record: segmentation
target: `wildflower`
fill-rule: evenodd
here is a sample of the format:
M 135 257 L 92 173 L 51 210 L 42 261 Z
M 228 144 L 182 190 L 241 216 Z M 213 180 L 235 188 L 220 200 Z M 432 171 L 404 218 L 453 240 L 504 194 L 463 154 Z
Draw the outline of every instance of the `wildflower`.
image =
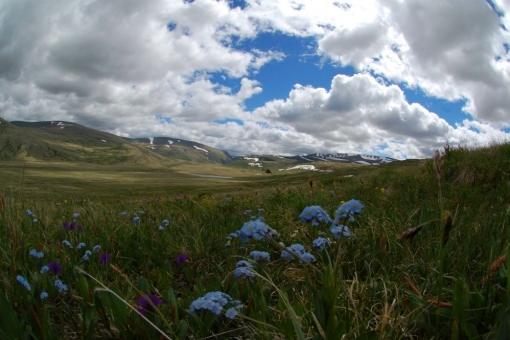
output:
M 231 242 L 229 239 L 225 245 L 225 247 L 230 248 L 231 246 Z
M 73 216 L 74 219 L 78 218 L 80 215 L 80 213 L 74 213 Z
M 181 265 L 186 263 L 188 259 L 188 256 L 185 254 L 183 253 L 181 254 L 177 257 L 176 262 L 179 265 Z
M 87 261 L 89 260 L 89 256 L 93 253 L 90 250 L 86 250 L 84 256 L 82 258 L 83 260 Z
M 62 245 L 64 245 L 70 248 L 73 248 L 69 241 L 65 240 L 63 242 L 62 240 Z
M 100 248 L 101 249 L 100 245 L 97 245 L 93 247 L 93 252 L 95 253 L 99 252 Z
M 38 221 L 37 218 L 34 218 L 32 222 L 35 223 L 39 222 Z
M 245 210 L 244 213 L 244 215 L 246 215 L 250 214 L 252 210 Z
M 122 217 L 124 217 L 128 215 L 127 212 L 123 211 L 125 212 L 121 212 L 119 215 Z
M 265 211 L 264 210 L 263 208 L 259 208 L 258 211 L 259 214 Z
M 138 214 L 142 215 L 146 213 L 145 212 L 141 210 L 140 211 L 139 209 Z
M 227 239 L 236 238 L 239 236 L 239 231 L 237 231 L 234 233 L 229 234 L 229 237 L 228 235 Z
M 271 237 L 272 235 L 277 233 L 266 224 L 259 219 L 247 222 L 246 222 L 238 232 L 238 236 L 243 242 L 247 242 L 253 238 L 256 240 L 261 240 L 265 237 Z
M 27 209 L 26 212 L 27 216 L 31 217 L 33 214 L 30 210 Z
M 68 286 L 65 284 L 60 280 L 56 280 L 54 284 L 57 288 L 60 293 L 61 293 L 68 290 Z
M 289 247 L 287 247 L 287 250 L 289 250 L 300 256 L 305 253 L 305 247 L 300 244 L 293 244 Z M 285 250 L 283 250 L 281 256 L 283 259 L 287 260 L 291 260 L 293 256 L 291 253 Z
M 162 226 L 160 226 L 157 228 L 161 231 L 163 231 L 165 228 Z
M 270 260 L 270 256 L 269 253 L 261 251 L 253 251 L 249 253 L 255 261 L 268 261 Z
M 238 316 L 238 310 L 234 307 L 229 308 L 226 312 L 225 315 L 225 316 L 233 320 L 234 319 L 237 314 Z
M 308 262 L 308 263 L 317 261 L 316 260 L 316 258 L 311 254 L 306 252 L 301 256 L 300 263 L 304 262 Z
M 163 221 L 162 219 L 162 224 L 165 226 L 169 226 L 170 223 L 169 220 L 165 219 Z
M 87 245 L 83 242 L 82 242 L 78 244 L 76 249 L 79 249 Z
M 20 275 L 19 274 L 16 278 L 18 282 L 19 282 L 29 291 L 31 291 L 31 287 L 27 280 L 22 276 Z
M 57 275 L 61 275 L 62 270 L 61 267 L 58 262 L 55 261 L 51 261 L 48 265 L 49 267 L 49 271 L 53 274 Z
M 328 239 L 321 237 L 319 237 L 313 241 L 313 248 L 318 251 L 321 252 L 325 249 L 325 246 L 330 244 L 329 240 L 326 240 Z
M 153 313 L 155 311 L 153 306 L 157 307 L 163 303 L 162 299 L 154 295 L 150 294 L 145 294 L 147 295 L 142 295 L 138 300 L 138 310 L 141 314 L 145 315 L 149 312 Z
M 214 313 L 214 314 L 219 315 L 225 305 L 232 301 L 232 298 L 228 295 L 224 293 L 220 292 L 210 292 L 205 295 L 193 301 L 190 306 L 190 312 L 196 312 L 201 309 L 207 309 Z
M 255 277 L 255 273 L 254 273 L 252 264 L 244 260 L 242 260 L 237 262 L 236 266 L 236 270 L 234 272 L 234 276 L 238 278 L 244 276 L 248 277 L 250 278 Z
M 351 234 L 349 228 L 346 226 L 341 225 L 337 225 L 330 228 L 331 233 L 332 232 L 336 239 L 338 239 L 342 237 L 346 237 L 347 238 L 351 237 Z
M 47 292 L 43 291 L 40 295 L 40 299 L 45 299 L 49 296 Z
M 140 221 L 140 217 L 136 216 L 133 218 L 133 222 L 136 224 L 138 224 Z
M 44 253 L 42 252 L 38 252 L 34 249 L 32 249 L 31 251 L 30 249 L 29 255 L 37 258 L 41 258 L 44 257 Z
M 74 230 L 75 224 L 74 222 L 68 223 L 70 222 L 64 221 L 62 224 L 62 225 L 66 230 L 70 231 Z
M 45 265 L 41 268 L 40 273 L 42 274 L 46 273 L 49 269 L 49 266 Z
M 315 226 L 319 225 L 321 221 L 322 222 L 331 223 L 331 219 L 327 213 L 319 206 L 309 206 L 308 208 L 307 206 L 299 216 L 304 224 L 306 222 L 311 222 L 312 225 Z
M 103 253 L 100 258 L 100 262 L 102 265 L 106 265 L 111 259 L 111 255 L 107 253 Z
M 335 224 L 342 218 L 348 219 L 353 223 L 354 219 L 353 215 L 358 214 L 360 214 L 364 208 L 364 205 L 360 202 L 356 200 L 352 199 L 351 200 L 342 204 L 338 209 L 335 214 L 335 218 L 334 223 Z

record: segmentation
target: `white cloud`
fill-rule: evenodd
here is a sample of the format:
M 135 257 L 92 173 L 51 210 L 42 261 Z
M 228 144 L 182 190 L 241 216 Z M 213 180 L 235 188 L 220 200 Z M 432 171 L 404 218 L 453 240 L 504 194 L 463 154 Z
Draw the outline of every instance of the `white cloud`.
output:
M 164 135 L 193 140 L 232 151 L 256 153 L 301 153 L 321 151 L 374 151 L 387 153 L 399 158 L 428 156 L 431 150 L 447 141 L 483 143 L 502 136 L 499 128 L 510 123 L 510 55 L 503 44 L 510 43 L 510 36 L 499 24 L 510 28 L 509 16 L 510 4 L 504 0 L 493 1 L 500 17 L 483 1 L 428 1 L 368 0 L 349 3 L 321 0 L 247 0 L 247 8 L 230 9 L 227 1 L 197 0 L 193 2 L 156 0 L 92 1 L 36 0 L 4 0 L 0 6 L 0 116 L 8 120 L 67 120 L 125 135 L 136 136 Z M 315 88 L 307 84 L 296 84 L 286 99 L 269 102 L 252 113 L 245 111 L 245 101 L 263 91 L 264 84 L 256 80 L 257 72 L 270 62 L 285 62 L 286 50 L 239 49 L 238 40 L 248 43 L 261 32 L 276 32 L 315 39 L 316 54 L 339 64 L 354 66 L 360 73 L 351 77 L 339 75 L 332 80 L 331 89 Z M 401 89 L 405 85 L 422 89 L 428 95 L 449 100 L 466 99 L 465 111 L 476 121 L 467 120 L 454 127 L 419 104 L 407 102 Z M 210 76 L 215 71 L 227 76 L 230 85 L 215 83 Z M 241 119 L 245 125 L 212 123 L 226 118 Z M 171 123 L 163 122 L 158 116 L 170 118 Z

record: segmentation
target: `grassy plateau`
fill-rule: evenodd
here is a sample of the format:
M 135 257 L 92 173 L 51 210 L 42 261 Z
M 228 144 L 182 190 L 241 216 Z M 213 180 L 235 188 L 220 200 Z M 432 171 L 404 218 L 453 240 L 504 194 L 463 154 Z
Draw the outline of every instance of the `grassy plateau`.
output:
M 509 229 L 510 215 L 510 144 L 504 143 L 477 149 L 445 147 L 434 159 L 403 161 L 378 166 L 322 165 L 334 172 L 274 171 L 272 175 L 236 164 L 168 162 L 165 167 L 68 162 L 4 161 L 0 168 L 0 339 L 509 339 L 510 329 Z M 214 175 L 226 178 L 199 177 L 195 175 Z

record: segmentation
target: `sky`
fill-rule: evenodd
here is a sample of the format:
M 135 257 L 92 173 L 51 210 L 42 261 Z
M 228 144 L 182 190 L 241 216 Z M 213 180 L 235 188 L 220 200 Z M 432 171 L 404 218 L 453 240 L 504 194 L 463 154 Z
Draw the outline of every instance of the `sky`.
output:
M 153 137 L 166 136 L 194 141 L 224 150 L 236 155 L 263 154 L 293 155 L 298 154 L 355 152 L 393 157 L 399 159 L 430 157 L 446 144 L 476 147 L 507 140 L 510 127 L 510 0 L 365 0 L 361 1 L 287 0 L 1 0 L 0 5 L 0 117 L 10 121 L 69 121 L 125 137 Z

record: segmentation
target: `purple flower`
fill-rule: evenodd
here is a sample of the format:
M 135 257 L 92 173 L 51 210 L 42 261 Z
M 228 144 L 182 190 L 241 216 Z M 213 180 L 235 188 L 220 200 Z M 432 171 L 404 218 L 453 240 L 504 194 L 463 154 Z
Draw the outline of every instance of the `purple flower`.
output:
M 62 224 L 62 226 L 66 229 L 70 231 L 74 230 L 75 224 L 74 222 L 68 223 L 70 222 L 64 221 Z
M 188 259 L 188 256 L 185 254 L 183 253 L 181 254 L 177 257 L 176 262 L 177 264 L 181 265 L 186 263 Z
M 150 294 L 145 294 L 147 295 L 142 295 L 138 300 L 138 311 L 145 316 L 146 316 L 148 312 L 154 313 L 154 306 L 157 307 L 163 303 L 162 299 L 154 295 Z
M 50 272 L 55 275 L 61 275 L 62 271 L 62 269 L 59 263 L 55 261 L 51 261 L 48 265 L 49 269 Z
M 102 265 L 106 265 L 111 259 L 111 255 L 107 253 L 103 253 L 100 258 L 100 262 Z

